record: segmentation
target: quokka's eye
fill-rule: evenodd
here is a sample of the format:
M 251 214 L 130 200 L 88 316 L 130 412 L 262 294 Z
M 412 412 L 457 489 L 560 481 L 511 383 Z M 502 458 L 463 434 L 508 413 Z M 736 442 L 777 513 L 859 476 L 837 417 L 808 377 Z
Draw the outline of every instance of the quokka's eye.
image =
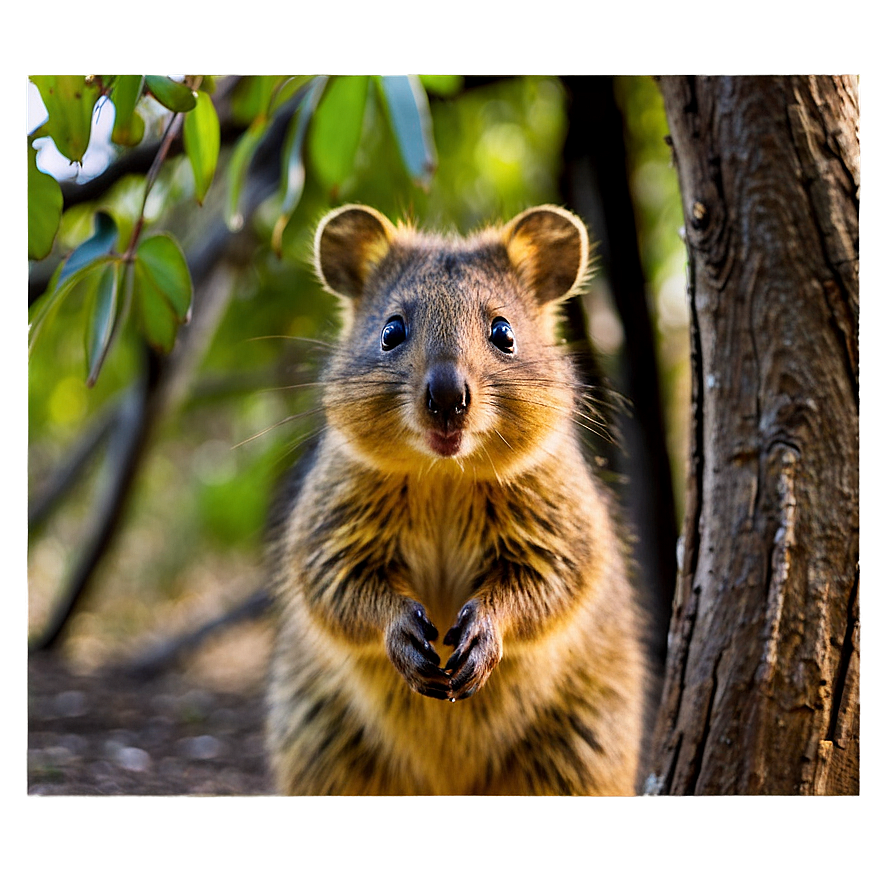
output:
M 493 321 L 489 338 L 490 342 L 503 352 L 507 354 L 513 354 L 515 351 L 515 340 L 513 331 L 508 321 L 503 318 L 498 317 Z
M 406 340 L 406 328 L 404 322 L 400 316 L 393 316 L 387 322 L 383 330 L 381 337 L 381 346 L 384 351 L 390 351 Z

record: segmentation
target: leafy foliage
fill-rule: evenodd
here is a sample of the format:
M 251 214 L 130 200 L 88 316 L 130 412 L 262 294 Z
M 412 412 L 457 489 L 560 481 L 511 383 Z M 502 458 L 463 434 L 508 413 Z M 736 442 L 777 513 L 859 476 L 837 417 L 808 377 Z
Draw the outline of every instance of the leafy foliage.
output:
M 177 80 L 164 76 L 33 76 L 50 117 L 31 137 L 50 137 L 68 159 L 80 163 L 87 149 L 96 102 L 112 101 L 116 114 L 111 141 L 125 148 L 140 144 L 152 100 L 171 113 L 153 168 L 147 173 L 141 208 L 128 229 L 119 234 L 116 221 L 107 211 L 98 212 L 95 232 L 62 260 L 47 295 L 35 305 L 31 320 L 31 347 L 52 316 L 57 305 L 78 290 L 85 292 L 84 322 L 88 385 L 96 382 L 123 313 L 133 310 L 146 342 L 159 352 L 171 351 L 180 324 L 188 319 L 192 287 L 187 263 L 175 237 L 144 234 L 147 202 L 178 128 L 182 128 L 184 149 L 191 167 L 195 200 L 202 205 L 216 175 L 221 147 L 221 123 L 211 90 L 215 84 L 200 76 Z M 236 231 L 245 224 L 240 204 L 248 171 L 260 145 L 285 109 L 291 117 L 283 149 L 279 212 L 271 236 L 273 248 L 281 254 L 283 234 L 303 196 L 309 160 L 326 192 L 335 198 L 352 176 L 369 105 L 372 80 L 379 85 L 378 91 L 408 173 L 419 184 L 428 186 L 436 163 L 431 117 L 426 94 L 418 77 L 281 77 L 243 78 L 234 106 L 238 117 L 249 123 L 238 140 L 227 167 L 227 222 Z M 47 257 L 60 224 L 63 202 L 57 183 L 37 168 L 34 146 L 29 147 L 29 258 Z M 445 79 L 434 81 L 442 91 L 452 88 Z
M 197 93 L 194 113 L 186 116 L 184 122 L 184 146 L 192 167 L 197 201 L 201 204 L 211 184 L 216 170 L 220 147 L 220 125 L 217 113 L 211 98 L 208 93 Z
M 88 79 L 77 76 L 34 76 L 31 80 L 38 88 L 49 116 L 47 122 L 36 132 L 35 137 L 50 136 L 61 152 L 75 163 L 81 161 L 87 149 L 91 131 L 91 118 L 95 104 L 100 95 L 100 87 L 96 79 Z

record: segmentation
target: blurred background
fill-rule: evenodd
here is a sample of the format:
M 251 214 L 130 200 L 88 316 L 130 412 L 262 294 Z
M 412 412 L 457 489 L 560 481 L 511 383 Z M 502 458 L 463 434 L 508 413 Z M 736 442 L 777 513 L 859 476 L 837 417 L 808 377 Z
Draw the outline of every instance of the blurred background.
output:
M 566 337 L 594 391 L 593 406 L 610 423 L 611 438 L 587 436 L 631 519 L 655 624 L 654 652 L 661 663 L 674 584 L 675 542 L 681 517 L 689 406 L 688 319 L 680 202 L 660 93 L 647 77 L 427 77 L 408 79 L 417 112 L 407 118 L 389 94 L 400 86 L 371 78 L 222 77 L 200 79 L 220 125 L 220 151 L 214 176 L 197 203 L 197 170 L 180 134 L 170 128 L 174 113 L 154 96 L 144 94 L 135 107 L 143 124 L 122 146 L 111 139 L 116 122 L 115 96 L 102 95 L 92 110 L 90 144 L 78 166 L 36 129 L 48 115 L 36 85 L 29 83 L 29 130 L 38 168 L 61 183 L 62 217 L 47 257 L 29 263 L 29 304 L 40 309 L 66 256 L 97 232 L 97 212 L 110 216 L 124 245 L 139 219 L 143 234 L 170 233 L 181 248 L 192 278 L 192 315 L 168 354 L 148 346 L 134 315 L 122 314 L 95 383 L 89 387 L 85 350 L 95 309 L 90 291 L 73 289 L 35 339 L 29 362 L 29 626 L 33 653 L 53 653 L 75 672 L 127 667 L 149 675 L 173 664 L 199 686 L 233 692 L 259 691 L 265 674 L 270 637 L 263 586 L 263 542 L 266 514 L 276 483 L 323 421 L 315 409 L 317 372 L 339 330 L 335 304 L 316 284 L 309 262 L 315 224 L 328 209 L 347 201 L 374 205 L 394 220 L 409 217 L 424 227 L 466 231 L 510 218 L 530 204 L 561 203 L 584 217 L 596 244 L 597 269 L 588 294 L 570 304 Z M 167 138 L 164 163 L 152 169 Z

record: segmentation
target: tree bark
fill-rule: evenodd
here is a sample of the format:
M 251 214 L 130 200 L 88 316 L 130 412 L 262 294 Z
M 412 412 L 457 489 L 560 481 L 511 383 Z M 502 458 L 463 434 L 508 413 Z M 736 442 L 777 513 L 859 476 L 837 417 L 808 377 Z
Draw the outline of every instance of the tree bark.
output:
M 661 82 L 685 211 L 692 321 L 692 427 L 688 495 L 664 689 L 656 728 L 648 792 L 668 794 L 841 794 L 858 792 L 859 717 L 858 428 L 858 103 L 856 79 L 843 77 L 662 78 Z

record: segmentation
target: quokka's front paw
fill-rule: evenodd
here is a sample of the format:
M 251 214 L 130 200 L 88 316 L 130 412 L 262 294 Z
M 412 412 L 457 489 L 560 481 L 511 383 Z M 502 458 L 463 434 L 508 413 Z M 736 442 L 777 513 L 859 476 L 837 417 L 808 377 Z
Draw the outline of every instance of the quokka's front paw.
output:
M 386 629 L 386 648 L 389 658 L 414 691 L 425 696 L 441 699 L 449 699 L 448 673 L 441 668 L 441 659 L 429 643 L 438 638 L 438 631 L 428 618 L 422 605 L 415 601 L 408 600 L 403 610 Z
M 488 613 L 480 600 L 474 599 L 462 606 L 455 623 L 444 636 L 444 643 L 457 648 L 444 665 L 450 676 L 448 698 L 460 700 L 471 696 L 482 687 L 501 658 L 503 652 L 502 639 L 492 615 Z

